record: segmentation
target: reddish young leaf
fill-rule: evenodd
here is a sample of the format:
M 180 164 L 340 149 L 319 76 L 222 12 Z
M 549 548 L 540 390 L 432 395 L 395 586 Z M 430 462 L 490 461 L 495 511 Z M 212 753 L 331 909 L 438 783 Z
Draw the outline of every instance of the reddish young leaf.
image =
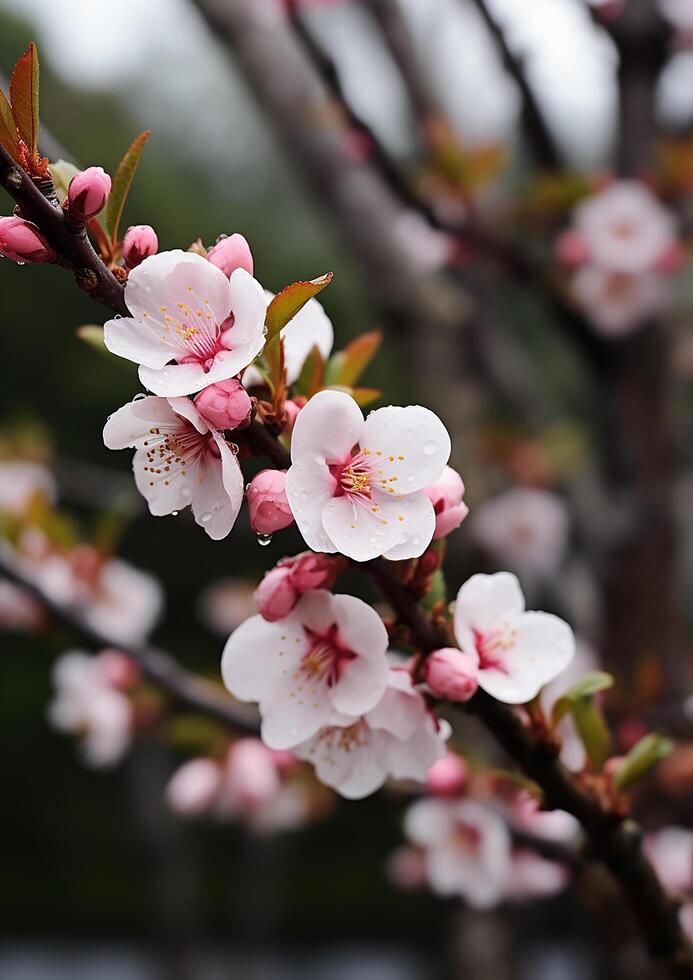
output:
M 16 124 L 11 109 L 10 105 L 2 91 L 0 91 L 0 144 L 16 161 L 18 153 L 18 136 Z
M 383 336 L 381 331 L 377 330 L 361 334 L 333 357 L 328 372 L 329 383 L 350 386 L 355 385 L 381 346 Z
M 134 176 L 142 154 L 144 146 L 152 132 L 148 130 L 142 133 L 134 140 L 121 161 L 112 180 L 112 188 L 108 200 L 106 212 L 106 228 L 112 244 L 117 243 L 121 218 Z
M 280 291 L 274 298 L 269 305 L 266 316 L 266 336 L 265 355 L 276 341 L 280 331 L 300 310 L 306 303 L 332 281 L 333 273 L 329 272 L 313 281 L 301 281 L 290 284 Z
M 27 50 L 19 59 L 14 68 L 10 83 L 10 97 L 13 114 L 19 134 L 34 157 L 38 152 L 39 108 L 39 65 L 36 45 L 32 42 Z

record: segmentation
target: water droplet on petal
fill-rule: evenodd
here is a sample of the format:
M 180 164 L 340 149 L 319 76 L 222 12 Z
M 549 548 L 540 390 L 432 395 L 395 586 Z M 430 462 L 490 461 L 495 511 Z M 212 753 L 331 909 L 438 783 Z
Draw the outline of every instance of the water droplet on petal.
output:
M 208 513 L 203 513 L 200 518 L 200 520 L 202 524 L 206 524 L 210 522 L 212 518 L 212 514 L 207 512 Z
M 140 401 L 149 397 L 145 394 L 147 393 L 139 392 L 134 396 L 132 400 L 135 401 Z
M 178 516 L 179 512 L 176 510 L 175 510 L 171 512 L 171 516 L 176 517 Z
M 272 534 L 260 534 L 257 538 L 258 543 L 261 547 L 265 547 L 269 545 L 272 539 Z
M 122 319 L 122 315 L 118 314 L 115 314 L 114 319 L 116 320 L 120 320 Z
M 424 444 L 423 450 L 424 455 L 429 456 L 433 456 L 437 449 L 437 445 L 434 441 L 429 441 Z
M 234 443 L 230 443 L 229 446 L 231 450 L 232 454 L 237 455 L 239 455 L 238 454 L 240 450 L 238 445 Z

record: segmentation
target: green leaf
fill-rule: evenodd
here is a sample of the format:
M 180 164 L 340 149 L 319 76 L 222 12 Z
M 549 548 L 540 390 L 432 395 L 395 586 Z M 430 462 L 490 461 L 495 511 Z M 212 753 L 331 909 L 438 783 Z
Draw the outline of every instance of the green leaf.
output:
M 14 68 L 10 83 L 10 97 L 13 115 L 20 135 L 32 153 L 36 155 L 38 151 L 39 107 L 39 65 L 36 45 L 32 42 L 27 50 L 19 59 Z
M 136 171 L 146 142 L 152 132 L 148 130 L 140 134 L 132 143 L 119 165 L 113 178 L 111 192 L 109 196 L 106 211 L 106 228 L 112 244 L 116 243 L 118 239 L 121 218 L 134 176 Z
M 445 576 L 441 568 L 438 568 L 430 578 L 429 587 L 421 602 L 422 607 L 425 611 L 430 612 L 436 604 L 447 601 L 447 593 Z
M 305 361 L 298 379 L 295 384 L 297 391 L 301 394 L 309 398 L 320 390 L 323 384 L 325 363 L 321 353 L 318 347 L 314 345 Z
M 69 183 L 76 174 L 80 172 L 78 168 L 73 164 L 62 159 L 54 163 L 50 164 L 49 169 L 54 185 L 58 199 L 62 203 L 67 198 Z
M 90 346 L 102 353 L 107 353 L 104 342 L 104 330 L 102 326 L 94 324 L 86 324 L 77 328 L 76 333 L 77 337 L 85 342 Z
M 625 790 L 645 776 L 655 765 L 669 754 L 673 747 L 673 741 L 655 733 L 651 733 L 645 736 L 630 750 L 617 769 L 614 776 L 614 783 L 619 790 Z
M 287 286 L 278 293 L 268 306 L 265 323 L 266 329 L 266 335 L 265 354 L 275 344 L 281 330 L 302 308 L 309 300 L 315 296 L 333 280 L 333 273 L 329 272 L 313 281 L 298 281 Z
M 553 725 L 557 724 L 572 708 L 572 705 L 582 698 L 586 698 L 612 687 L 614 683 L 613 675 L 603 671 L 595 671 L 584 676 L 568 689 L 554 704 L 552 715 Z
M 361 408 L 365 407 L 377 400 L 382 396 L 382 392 L 378 389 L 358 387 L 351 390 L 351 394 L 354 399 Z
M 591 696 L 580 698 L 573 703 L 571 709 L 576 728 L 585 748 L 591 768 L 596 772 L 600 772 L 609 754 L 611 737 L 602 713 L 599 707 Z
M 9 102 L 2 91 L 0 91 L 0 144 L 16 161 L 18 154 L 18 134 L 16 125 Z
M 351 386 L 355 385 L 381 346 L 383 336 L 381 331 L 376 330 L 362 334 L 349 343 L 346 348 L 338 352 L 331 358 L 326 373 L 326 383 L 330 385 L 340 385 Z

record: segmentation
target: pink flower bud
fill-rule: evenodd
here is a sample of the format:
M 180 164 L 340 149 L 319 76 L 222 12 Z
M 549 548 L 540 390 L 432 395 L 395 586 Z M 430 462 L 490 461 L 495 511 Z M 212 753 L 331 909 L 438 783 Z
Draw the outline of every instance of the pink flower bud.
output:
M 434 539 L 439 539 L 447 535 L 457 528 L 467 516 L 469 509 L 462 501 L 465 491 L 465 487 L 462 479 L 456 471 L 447 465 L 437 483 L 425 488 L 424 491 L 433 504 L 436 516 L 436 526 L 434 534 Z
M 440 796 L 453 796 L 459 794 L 464 789 L 468 776 L 467 766 L 463 759 L 452 752 L 448 752 L 444 757 L 436 761 L 427 772 L 426 779 L 426 788 L 429 793 Z
M 68 214 L 73 223 L 82 226 L 101 212 L 111 191 L 111 177 L 100 167 L 90 167 L 74 176 L 69 184 L 68 193 Z
M 131 689 L 138 684 L 141 678 L 141 671 L 135 662 L 119 650 L 113 649 L 108 649 L 99 654 L 97 659 L 101 673 L 108 685 L 117 690 L 126 691 Z
M 254 530 L 261 535 L 269 535 L 290 525 L 294 519 L 285 493 L 286 471 L 266 469 L 257 474 L 253 479 L 247 492 L 250 522 Z
M 456 702 L 468 701 L 475 694 L 478 684 L 478 664 L 472 657 L 455 648 L 443 648 L 432 653 L 426 661 L 424 672 L 425 680 L 434 696 Z
M 554 244 L 554 254 L 557 261 L 561 264 L 570 267 L 575 267 L 585 264 L 589 258 L 589 253 L 587 243 L 583 235 L 573 230 L 567 230 L 560 235 L 556 240 Z
M 146 258 L 157 253 L 158 249 L 158 238 L 153 228 L 148 225 L 138 225 L 128 228 L 123 241 L 123 254 L 125 263 L 128 268 L 132 269 L 139 265 Z
M 299 594 L 292 584 L 292 573 L 290 567 L 279 565 L 268 572 L 262 580 L 255 593 L 255 597 L 259 611 L 265 620 L 272 622 L 284 618 L 291 610 L 298 600 Z
M 234 429 L 248 419 L 252 407 L 249 395 L 243 385 L 237 379 L 228 379 L 211 385 L 201 391 L 194 399 L 197 409 L 211 425 L 218 429 Z
M 344 562 L 337 558 L 322 554 L 306 552 L 293 559 L 291 577 L 294 588 L 300 593 L 320 588 L 330 589 L 344 566 Z
M 185 763 L 172 777 L 166 789 L 166 796 L 169 804 L 175 811 L 184 815 L 196 815 L 206 812 L 216 803 L 222 780 L 222 774 L 219 766 L 210 758 L 198 758 Z
M 229 277 L 238 268 L 244 269 L 252 276 L 254 267 L 252 255 L 247 240 L 241 235 L 236 233 L 219 241 L 207 254 L 208 260 L 222 271 Z
M 276 796 L 280 788 L 280 782 L 276 764 L 272 752 L 257 738 L 242 738 L 235 742 L 229 751 L 227 765 L 227 773 L 224 787 L 230 801 L 239 805 L 247 811 L 269 802 Z
M 0 254 L 20 264 L 29 263 L 43 263 L 52 261 L 55 257 L 55 251 L 35 225 L 19 217 L 0 217 Z

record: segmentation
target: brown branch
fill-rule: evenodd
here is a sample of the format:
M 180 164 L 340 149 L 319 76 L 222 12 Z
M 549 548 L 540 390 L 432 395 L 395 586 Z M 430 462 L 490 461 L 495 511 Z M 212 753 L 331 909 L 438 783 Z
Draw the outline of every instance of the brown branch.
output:
M 11 157 L 4 148 L 0 146 L 0 184 L 16 202 L 21 216 L 35 223 L 56 251 L 61 262 L 69 266 L 74 273 L 77 285 L 94 299 L 109 307 L 118 314 L 129 315 L 124 299 L 124 290 L 122 285 L 108 269 L 93 249 L 85 230 L 76 232 L 70 229 L 62 210 L 57 204 L 50 201 L 44 192 L 51 193 L 53 187 L 50 183 L 42 190 Z
M 488 31 L 497 46 L 505 68 L 516 84 L 520 92 L 522 103 L 522 120 L 529 140 L 539 165 L 548 169 L 559 169 L 562 165 L 562 155 L 552 132 L 527 77 L 524 61 L 513 52 L 508 43 L 504 31 L 489 9 L 487 0 L 474 0 L 474 4 Z
M 175 701 L 216 719 L 236 730 L 258 734 L 258 724 L 251 714 L 236 706 L 227 694 L 216 685 L 186 670 L 169 654 L 159 649 L 143 645 L 125 644 L 104 634 L 85 622 L 77 613 L 54 601 L 40 588 L 16 569 L 6 560 L 0 558 L 0 577 L 16 586 L 33 599 L 58 622 L 66 627 L 92 650 L 115 649 L 122 651 L 140 667 L 144 675 L 171 695 Z

